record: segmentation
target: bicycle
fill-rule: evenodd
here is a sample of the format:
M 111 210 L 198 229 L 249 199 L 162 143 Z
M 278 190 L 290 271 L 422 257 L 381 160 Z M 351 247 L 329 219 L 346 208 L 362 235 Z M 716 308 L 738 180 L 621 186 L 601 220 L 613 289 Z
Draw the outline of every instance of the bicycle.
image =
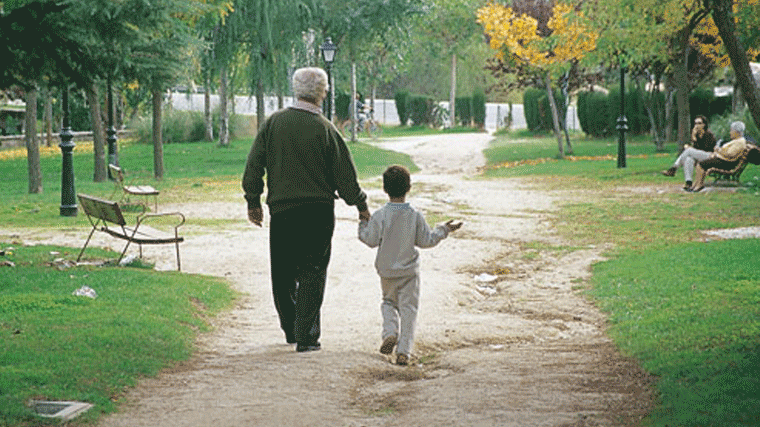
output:
M 368 114 L 360 113 L 357 116 L 357 133 L 364 132 L 369 136 L 374 138 L 379 137 L 382 133 L 382 128 L 375 120 L 373 114 L 373 110 L 370 110 Z M 352 124 L 351 118 L 349 118 L 340 124 L 339 128 L 345 137 L 351 136 Z

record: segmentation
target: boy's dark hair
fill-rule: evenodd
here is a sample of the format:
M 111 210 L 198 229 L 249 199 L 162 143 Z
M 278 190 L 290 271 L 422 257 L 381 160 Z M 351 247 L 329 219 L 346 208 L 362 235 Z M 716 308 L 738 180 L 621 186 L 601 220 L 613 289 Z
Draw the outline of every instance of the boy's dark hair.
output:
M 394 165 L 387 168 L 383 175 L 383 187 L 385 192 L 391 197 L 404 197 L 411 187 L 411 178 L 409 170 L 406 167 L 398 165 Z

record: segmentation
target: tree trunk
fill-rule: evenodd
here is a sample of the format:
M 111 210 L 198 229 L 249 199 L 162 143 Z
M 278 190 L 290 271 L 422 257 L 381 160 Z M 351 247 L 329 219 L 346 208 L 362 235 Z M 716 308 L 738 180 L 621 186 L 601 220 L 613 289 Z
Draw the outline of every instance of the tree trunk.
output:
M 162 115 L 163 95 L 161 89 L 152 89 L 152 96 L 153 118 L 153 136 L 154 158 L 154 177 L 157 179 L 162 179 L 164 174 L 163 157 Z
M 455 104 L 456 96 L 456 87 L 457 65 L 457 59 L 456 54 L 452 54 L 451 79 L 451 85 L 449 101 L 450 105 L 449 111 L 450 121 L 449 127 L 454 127 L 456 120 L 456 108 Z
M 256 104 L 257 124 L 257 128 L 260 129 L 266 119 L 264 92 L 263 80 L 259 77 L 257 81 L 256 90 Z
M 678 47 L 680 56 L 674 65 L 674 73 L 676 92 L 676 100 L 678 123 L 677 143 L 681 149 L 685 143 L 690 142 L 690 137 L 691 131 L 690 127 L 691 121 L 689 99 L 688 60 L 689 47 L 688 43 L 690 31 L 686 28 L 681 30 L 677 36 Z
M 43 120 L 45 128 L 46 142 L 46 146 L 48 147 L 52 146 L 53 136 L 52 131 L 53 133 L 52 120 L 53 122 L 52 111 L 52 100 L 50 88 L 49 86 L 43 86 L 43 90 L 42 97 L 44 101 L 44 107 Z
M 211 81 L 210 77 L 205 78 L 204 103 L 204 112 L 205 134 L 205 139 L 208 141 L 214 141 L 213 123 L 213 119 L 211 107 L 210 89 Z
M 551 84 L 551 80 L 549 74 L 547 73 L 544 78 L 547 91 L 548 95 L 549 103 L 551 108 L 554 131 L 555 135 L 557 139 L 559 152 L 558 155 L 560 159 L 563 159 L 565 156 L 563 143 L 561 130 L 560 130 L 558 110 L 553 94 Z
M 25 129 L 25 142 L 27 151 L 28 171 L 28 188 L 30 194 L 43 193 L 41 166 L 40 165 L 40 155 L 39 142 L 37 133 L 37 89 L 33 88 L 26 92 Z
M 665 112 L 665 141 L 674 141 L 673 134 L 675 116 L 674 105 L 674 97 L 675 91 L 672 76 L 669 76 L 666 80 Z
M 728 52 L 736 77 L 737 83 L 741 87 L 744 100 L 747 105 L 756 125 L 760 128 L 760 91 L 754 80 L 745 49 L 741 42 L 736 35 L 736 27 L 732 12 L 733 0 L 714 0 L 712 10 L 714 21 L 719 30 L 719 34 Z
M 352 61 L 351 66 L 351 91 L 352 95 L 351 98 L 350 115 L 352 124 L 351 129 L 351 141 L 356 143 L 357 139 L 357 108 L 356 97 L 357 93 L 356 74 L 356 65 L 354 61 Z
M 228 107 L 229 103 L 228 96 L 228 74 L 227 69 L 224 65 L 220 71 L 219 103 L 220 112 L 219 115 L 220 130 L 219 128 L 219 146 L 229 146 L 229 120 Z
M 562 116 L 559 116 L 559 110 L 558 112 L 558 116 L 560 119 L 560 123 L 564 133 L 567 147 L 566 152 L 568 154 L 573 154 L 573 150 L 569 136 L 569 133 L 567 127 L 567 115 L 566 111 Z M 562 89 L 562 93 L 565 105 L 569 105 L 568 85 L 567 74 L 565 79 L 563 79 Z
M 102 182 L 106 181 L 108 177 L 108 173 L 105 146 L 105 135 L 101 113 L 100 102 L 96 83 L 92 83 L 90 87 L 85 90 L 90 110 L 90 114 L 92 123 L 93 143 L 94 165 L 93 178 L 94 182 Z

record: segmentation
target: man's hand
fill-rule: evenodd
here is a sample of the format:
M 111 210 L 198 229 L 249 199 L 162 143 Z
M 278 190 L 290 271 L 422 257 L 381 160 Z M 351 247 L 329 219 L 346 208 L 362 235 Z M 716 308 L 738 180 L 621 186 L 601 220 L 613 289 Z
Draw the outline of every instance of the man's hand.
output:
M 463 223 L 461 221 L 455 223 L 454 220 L 450 220 L 445 223 L 445 225 L 448 229 L 450 233 L 457 230 L 462 227 Z
M 260 227 L 262 226 L 263 216 L 263 210 L 260 206 L 256 208 L 248 209 L 248 217 L 249 221 L 256 225 Z
M 359 212 L 359 220 L 362 221 L 369 221 L 371 217 L 371 215 L 369 211 L 368 210 L 364 210 Z

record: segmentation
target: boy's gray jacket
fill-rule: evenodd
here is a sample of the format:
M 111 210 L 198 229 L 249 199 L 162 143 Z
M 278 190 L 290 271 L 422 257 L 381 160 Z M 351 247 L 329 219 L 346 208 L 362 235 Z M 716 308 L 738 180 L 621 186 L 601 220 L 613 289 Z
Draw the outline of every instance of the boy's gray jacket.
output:
M 415 247 L 427 248 L 432 247 L 448 236 L 449 230 L 445 225 L 439 225 L 432 229 L 427 224 L 422 214 L 415 210 L 407 203 L 387 203 L 384 207 L 375 212 L 369 221 L 360 222 L 358 232 L 359 239 L 370 247 L 379 247 L 375 263 L 378 274 L 382 277 L 400 277 L 407 276 L 417 273 L 419 269 L 419 253 Z

